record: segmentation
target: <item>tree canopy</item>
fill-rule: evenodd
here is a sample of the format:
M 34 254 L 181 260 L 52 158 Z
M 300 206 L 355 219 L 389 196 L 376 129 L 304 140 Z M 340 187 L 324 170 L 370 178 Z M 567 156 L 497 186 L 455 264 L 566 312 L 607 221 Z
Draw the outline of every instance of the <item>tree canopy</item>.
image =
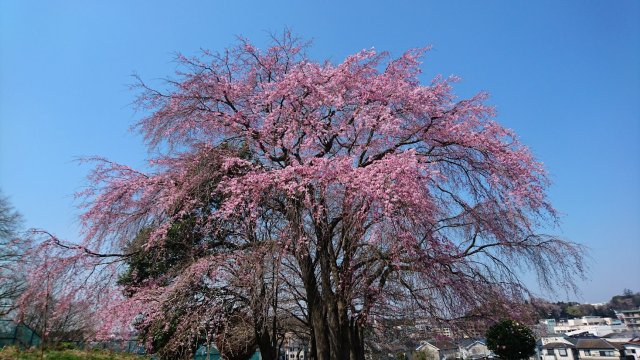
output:
M 524 325 L 513 320 L 505 320 L 490 327 L 486 335 L 487 347 L 502 359 L 513 360 L 526 359 L 535 354 L 535 338 L 531 329 Z
M 41 252 L 48 251 L 48 270 L 33 273 L 32 283 L 41 283 L 45 273 L 69 274 L 69 290 L 76 284 L 73 295 L 87 297 L 100 290 L 103 330 L 107 333 L 134 325 L 151 349 L 168 358 L 188 358 L 200 344 L 218 341 L 234 327 L 247 344 L 257 343 L 264 359 L 274 359 L 287 330 L 308 339 L 316 359 L 364 359 L 364 331 L 378 319 L 408 314 L 447 321 L 479 309 L 491 309 L 480 316 L 493 317 L 505 312 L 524 317 L 527 311 L 521 306 L 530 294 L 519 279 L 520 271 L 533 270 L 544 287 L 557 282 L 571 286 L 574 276 L 583 272 L 580 246 L 539 232 L 558 218 L 545 193 L 549 182 L 542 166 L 512 132 L 493 121 L 494 109 L 484 104 L 486 93 L 459 100 L 451 90 L 456 79 L 437 77 L 424 86 L 418 79 L 425 49 L 413 49 L 392 60 L 388 53 L 364 49 L 338 64 L 312 61 L 305 53 L 307 44 L 286 33 L 263 51 L 242 38 L 238 45 L 219 53 L 204 52 L 201 57 L 178 57 L 183 68 L 165 89 L 155 89 L 140 81 L 139 105 L 150 113 L 137 124 L 151 152 L 148 172 L 100 158 L 89 178 L 90 186 L 79 195 L 85 199 L 82 220 L 84 240 L 75 245 L 53 238 L 42 243 Z

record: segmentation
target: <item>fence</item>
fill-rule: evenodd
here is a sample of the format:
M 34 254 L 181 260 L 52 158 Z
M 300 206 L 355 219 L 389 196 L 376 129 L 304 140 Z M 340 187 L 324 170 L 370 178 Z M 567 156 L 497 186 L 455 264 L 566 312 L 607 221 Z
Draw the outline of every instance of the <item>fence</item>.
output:
M 31 348 L 40 346 L 42 340 L 40 336 L 33 330 L 27 326 L 21 323 L 17 323 L 11 320 L 5 319 L 0 319 L 0 348 L 7 346 L 16 346 L 22 348 Z
M 41 337 L 37 333 L 27 326 L 21 323 L 17 323 L 11 320 L 4 319 L 0 319 L 0 348 L 7 346 L 17 346 L 21 348 L 28 348 L 39 347 L 42 341 Z M 65 343 L 72 343 L 76 348 L 83 349 L 100 349 L 109 350 L 115 352 L 122 352 L 138 354 L 145 354 L 145 348 L 137 341 L 133 339 L 131 340 L 116 340 L 96 342 L 79 342 L 71 341 Z M 213 346 L 208 347 L 202 346 L 195 353 L 194 360 L 220 360 L 220 352 Z M 258 360 L 261 358 L 258 351 L 251 358 L 251 360 Z

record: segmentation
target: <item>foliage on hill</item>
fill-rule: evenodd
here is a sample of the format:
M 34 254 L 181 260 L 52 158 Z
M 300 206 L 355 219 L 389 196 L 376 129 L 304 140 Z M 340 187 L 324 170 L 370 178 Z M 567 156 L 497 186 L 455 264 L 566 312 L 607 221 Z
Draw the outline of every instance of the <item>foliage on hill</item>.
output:
M 637 309 L 640 305 L 640 292 L 633 293 L 630 289 L 624 289 L 623 294 L 621 295 L 617 295 L 612 297 L 608 304 L 612 309 L 619 310 L 628 310 Z
M 552 318 L 559 319 L 566 318 L 568 319 L 588 316 L 616 317 L 615 312 L 623 310 L 637 309 L 640 305 L 640 292 L 635 293 L 628 289 L 624 289 L 623 294 L 613 296 L 610 301 L 602 305 L 583 304 L 576 302 L 559 302 L 551 303 L 543 300 L 539 300 L 534 302 L 537 312 L 538 318 Z

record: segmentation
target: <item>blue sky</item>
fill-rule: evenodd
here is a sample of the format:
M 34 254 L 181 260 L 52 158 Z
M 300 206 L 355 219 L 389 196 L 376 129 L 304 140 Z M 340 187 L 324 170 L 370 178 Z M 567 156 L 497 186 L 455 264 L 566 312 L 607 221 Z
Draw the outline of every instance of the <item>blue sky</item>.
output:
M 455 92 L 464 97 L 484 89 L 492 94 L 489 102 L 497 106 L 499 123 L 515 130 L 547 168 L 553 181 L 549 196 L 562 215 L 562 226 L 554 232 L 591 248 L 589 281 L 581 282 L 582 295 L 560 293 L 552 298 L 590 302 L 605 301 L 625 288 L 640 291 L 640 132 L 640 1 L 459 1 L 447 2 L 397 1 L 317 1 L 222 2 L 212 1 L 163 1 L 0 1 L 0 189 L 25 216 L 25 226 L 44 228 L 70 240 L 78 237 L 77 210 L 72 194 L 83 186 L 88 169 L 73 161 L 80 156 L 99 155 L 134 166 L 142 166 L 147 154 L 140 137 L 128 129 L 140 116 L 131 105 L 136 93 L 128 89 L 133 72 L 152 82 L 174 74 L 174 53 L 196 54 L 200 48 L 220 50 L 232 44 L 238 34 L 250 38 L 259 46 L 267 42 L 268 34 L 289 28 L 301 37 L 313 40 L 312 58 L 339 61 L 352 52 L 371 47 L 397 55 L 407 48 L 434 45 L 424 64 L 424 81 L 437 74 L 462 76 Z

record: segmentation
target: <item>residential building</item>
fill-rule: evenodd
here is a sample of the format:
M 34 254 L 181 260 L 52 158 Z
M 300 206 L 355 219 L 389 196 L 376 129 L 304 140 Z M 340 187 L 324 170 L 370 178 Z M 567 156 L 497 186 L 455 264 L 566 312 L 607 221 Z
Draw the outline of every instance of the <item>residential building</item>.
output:
M 454 359 L 461 358 L 461 352 L 458 346 L 453 341 L 449 340 L 434 340 L 430 341 L 423 341 L 416 351 L 422 351 L 426 352 L 431 355 L 431 358 L 440 359 L 440 360 L 449 359 Z
M 549 343 L 562 342 L 570 344 L 572 344 L 568 339 L 567 335 L 561 334 L 549 334 L 541 337 L 540 340 L 541 345 L 545 345 Z
M 621 316 L 629 330 L 630 330 L 637 334 L 640 334 L 640 308 L 635 310 L 625 310 L 620 312 Z
M 553 332 L 557 333 L 561 333 L 569 335 L 579 334 L 586 331 L 596 336 L 603 336 L 608 334 L 622 332 L 627 330 L 627 326 L 618 319 L 608 318 L 593 316 L 586 316 L 581 318 L 564 320 L 556 323 L 553 327 Z M 551 323 L 547 323 L 548 327 Z
M 286 360 L 304 360 L 309 359 L 309 353 L 308 342 L 300 338 L 292 333 L 287 333 L 285 336 L 284 351 Z
M 543 360 L 576 360 L 575 351 L 575 346 L 566 335 L 553 333 L 547 335 L 541 336 L 537 344 L 538 345 L 536 349 L 538 359 Z M 566 352 L 562 350 L 560 350 L 565 348 Z
M 429 335 L 429 336 L 447 338 L 454 338 L 454 333 L 451 327 L 443 325 L 431 320 L 427 319 L 420 319 L 415 321 L 415 328 Z
M 589 339 L 575 339 L 575 348 L 578 358 L 584 360 L 620 360 L 621 354 L 619 347 L 603 339 L 597 338 L 591 338 Z
M 576 347 L 572 344 L 568 342 L 560 341 L 562 342 L 550 342 L 542 345 L 540 353 L 540 360 L 576 360 L 576 355 L 577 355 L 575 351 Z
M 479 359 L 493 357 L 494 355 L 488 348 L 484 339 L 463 339 L 458 342 L 461 357 L 465 359 Z
M 541 324 L 544 326 L 547 333 L 554 333 L 554 329 L 557 324 L 556 321 L 556 319 L 550 318 L 551 319 L 546 319 L 540 320 L 540 324 Z
M 640 337 L 636 337 L 628 341 L 623 344 L 624 352 L 626 359 L 631 360 L 631 359 L 636 360 L 640 360 Z

